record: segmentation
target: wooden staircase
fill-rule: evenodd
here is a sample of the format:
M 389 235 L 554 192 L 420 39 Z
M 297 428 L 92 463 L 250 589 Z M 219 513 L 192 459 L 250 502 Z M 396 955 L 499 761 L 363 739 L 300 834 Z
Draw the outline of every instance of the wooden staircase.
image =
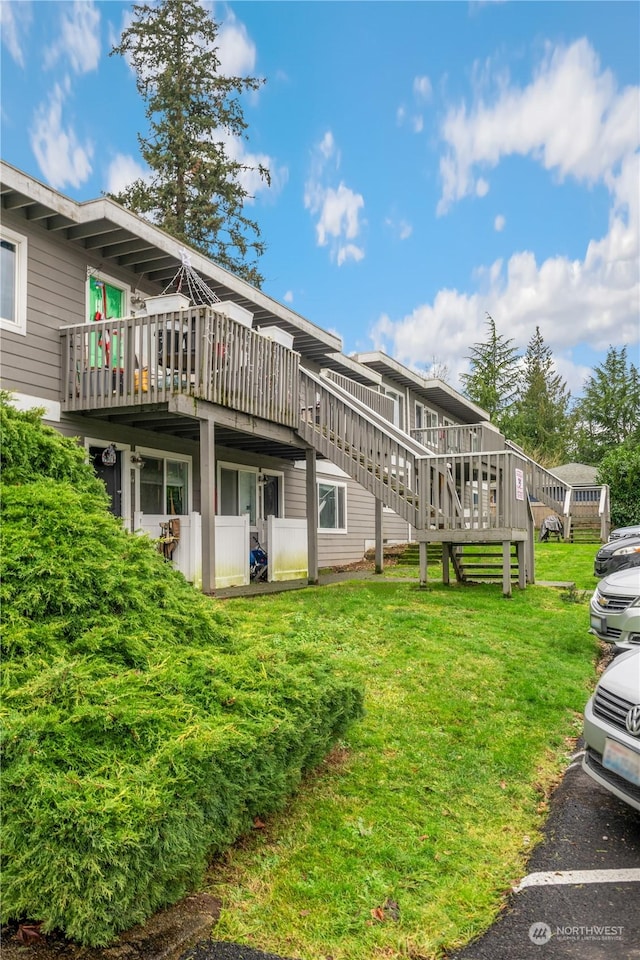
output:
M 477 548 L 473 546 L 456 546 L 452 552 L 452 560 L 457 580 L 462 583 L 477 582 L 502 582 L 504 573 L 502 544 L 488 544 Z M 515 545 L 511 543 L 510 552 L 510 560 L 511 582 L 518 582 L 518 565 Z
M 381 413 L 332 379 L 300 368 L 300 422 L 296 431 L 307 444 L 343 470 L 381 503 L 390 508 L 412 526 L 417 540 L 442 558 L 443 549 L 450 553 L 462 544 L 473 544 L 477 552 L 481 544 L 493 544 L 500 552 L 500 571 L 505 544 L 518 544 L 521 561 L 518 581 L 524 587 L 525 566 L 532 568 L 532 562 L 524 563 L 523 543 L 532 542 L 533 530 L 526 492 L 527 463 L 520 453 L 512 449 L 437 454 L 395 426 Z M 474 561 L 464 558 L 454 568 L 458 578 L 464 580 L 480 577 L 479 558 Z M 503 579 L 505 592 L 509 591 L 513 572 L 503 578 L 484 556 L 485 579 Z M 426 565 L 420 564 L 420 582 L 426 582 Z M 449 563 L 442 577 L 448 582 Z

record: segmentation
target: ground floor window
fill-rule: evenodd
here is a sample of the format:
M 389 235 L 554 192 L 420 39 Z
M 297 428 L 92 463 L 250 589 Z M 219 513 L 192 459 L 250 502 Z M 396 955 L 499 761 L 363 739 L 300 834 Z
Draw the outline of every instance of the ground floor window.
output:
M 255 527 L 256 521 L 257 487 L 257 470 L 245 469 L 237 467 L 220 465 L 218 477 L 218 514 L 225 516 L 241 516 L 249 513 L 250 524 Z
M 189 510 L 188 496 L 189 472 L 189 463 L 185 461 L 143 454 L 143 463 L 139 473 L 139 510 L 146 514 L 159 514 L 186 515 Z
M 346 485 L 319 481 L 318 486 L 318 517 L 319 529 L 323 531 L 346 532 Z

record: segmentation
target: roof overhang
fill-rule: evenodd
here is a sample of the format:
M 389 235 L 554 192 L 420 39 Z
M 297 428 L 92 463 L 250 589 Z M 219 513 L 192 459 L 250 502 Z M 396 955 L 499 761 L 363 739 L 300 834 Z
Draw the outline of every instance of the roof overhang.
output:
M 489 414 L 440 379 L 428 379 L 380 351 L 355 354 L 353 359 L 377 371 L 381 376 L 392 380 L 396 383 L 410 389 L 423 398 L 425 402 L 434 404 L 450 414 L 461 422 L 474 423 L 490 421 Z
M 162 290 L 171 283 L 181 265 L 184 245 L 159 228 L 137 216 L 108 197 L 79 203 L 63 195 L 2 161 L 0 165 L 0 197 L 3 210 L 45 230 L 58 239 L 84 251 L 107 272 L 113 267 L 133 273 L 140 287 L 152 293 L 158 285 Z M 327 354 L 342 351 L 342 341 L 340 337 L 319 327 L 191 248 L 186 248 L 192 266 L 221 300 L 233 300 L 253 313 L 254 326 L 279 326 L 294 337 L 294 349 L 310 360 L 324 364 Z

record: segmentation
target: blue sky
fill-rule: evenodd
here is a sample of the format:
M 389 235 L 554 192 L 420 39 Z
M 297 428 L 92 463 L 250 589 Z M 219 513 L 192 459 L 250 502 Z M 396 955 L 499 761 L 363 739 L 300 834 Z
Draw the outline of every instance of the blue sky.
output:
M 493 315 L 499 331 L 523 351 L 537 324 L 574 396 L 610 346 L 628 345 L 630 359 L 640 363 L 640 4 L 628 2 L 271 2 L 207 3 L 219 25 L 219 55 L 225 73 L 266 77 L 265 86 L 244 101 L 249 140 L 229 145 L 236 156 L 270 165 L 272 188 L 258 189 L 248 215 L 257 220 L 269 250 L 260 262 L 266 292 L 314 322 L 341 334 L 347 353 L 378 348 L 427 374 L 445 371 L 456 388 L 472 345 L 486 337 L 485 313 Z M 107 56 L 131 13 L 131 3 L 0 0 L 2 35 L 2 158 L 78 201 L 120 188 L 142 172 L 136 133 L 145 130 L 144 111 L 129 68 L 122 58 Z

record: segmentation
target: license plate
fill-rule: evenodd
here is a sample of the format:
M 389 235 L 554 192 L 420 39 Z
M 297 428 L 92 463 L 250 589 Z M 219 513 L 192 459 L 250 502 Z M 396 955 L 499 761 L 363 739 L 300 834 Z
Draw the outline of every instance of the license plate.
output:
M 640 754 L 614 740 L 607 738 L 605 743 L 605 747 L 603 757 L 603 766 L 627 780 L 635 785 L 640 786 Z
M 591 627 L 599 633 L 606 634 L 606 618 L 601 617 L 591 614 L 590 619 Z

